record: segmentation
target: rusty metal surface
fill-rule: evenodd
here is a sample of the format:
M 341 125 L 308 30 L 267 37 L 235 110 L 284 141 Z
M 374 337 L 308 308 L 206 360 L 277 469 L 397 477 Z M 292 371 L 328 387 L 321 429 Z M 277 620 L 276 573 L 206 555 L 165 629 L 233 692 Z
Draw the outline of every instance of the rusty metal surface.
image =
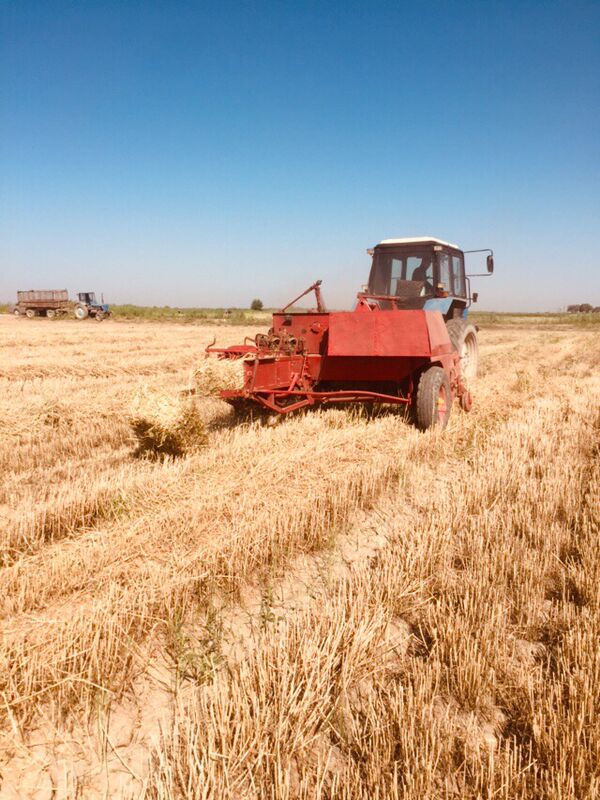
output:
M 376 392 L 364 391 L 341 390 L 326 392 L 312 391 L 286 390 L 270 391 L 261 390 L 252 393 L 251 398 L 256 402 L 270 410 L 285 414 L 306 406 L 312 405 L 336 403 L 366 402 L 382 402 L 401 405 L 406 405 L 410 403 L 410 398 Z M 226 400 L 235 400 L 244 396 L 240 392 L 230 391 L 221 391 L 220 396 Z M 282 399 L 288 401 L 292 397 L 292 402 L 281 403 Z
M 46 304 L 49 300 L 51 302 L 64 303 L 68 301 L 68 291 L 66 290 L 37 290 L 17 291 L 17 299 L 18 303 L 42 303 Z
M 437 311 L 423 311 L 427 327 L 429 338 L 429 347 L 432 356 L 438 356 L 452 352 L 452 346 L 444 319 L 441 313 Z

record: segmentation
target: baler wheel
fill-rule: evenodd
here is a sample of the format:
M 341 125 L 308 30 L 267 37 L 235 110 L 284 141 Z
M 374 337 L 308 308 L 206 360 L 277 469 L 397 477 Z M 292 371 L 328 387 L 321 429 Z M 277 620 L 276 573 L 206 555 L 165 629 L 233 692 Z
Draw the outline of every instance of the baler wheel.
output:
M 422 431 L 438 425 L 443 429 L 447 426 L 451 411 L 452 401 L 449 379 L 442 367 L 432 366 L 420 375 L 416 396 L 416 419 L 417 425 Z
M 461 318 L 452 318 L 446 324 L 448 334 L 454 349 L 458 352 L 460 358 L 461 370 L 461 375 L 463 379 L 467 384 L 472 381 L 477 377 L 478 365 L 478 349 L 477 332 L 475 326 L 466 320 Z

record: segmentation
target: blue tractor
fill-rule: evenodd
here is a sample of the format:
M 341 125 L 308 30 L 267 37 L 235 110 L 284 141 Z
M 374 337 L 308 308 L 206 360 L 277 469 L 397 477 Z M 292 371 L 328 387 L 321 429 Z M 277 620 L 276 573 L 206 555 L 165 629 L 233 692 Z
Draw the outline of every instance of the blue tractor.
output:
M 110 316 L 111 313 L 109 305 L 104 303 L 98 303 L 94 292 L 81 292 L 77 294 L 78 300 L 75 306 L 74 313 L 76 318 L 82 320 L 89 316 L 94 318 L 99 322 Z
M 467 382 L 476 377 L 478 365 L 477 327 L 468 320 L 468 310 L 471 304 L 477 301 L 478 293 L 471 293 L 469 277 L 490 275 L 494 268 L 493 253 L 491 249 L 463 251 L 458 246 L 433 237 L 385 239 L 367 252 L 372 256 L 372 265 L 368 284 L 361 295 L 372 299 L 382 308 L 419 309 L 438 311 L 443 315 L 451 342 L 460 356 L 462 374 Z M 487 253 L 487 272 L 468 276 L 465 271 L 465 253 Z

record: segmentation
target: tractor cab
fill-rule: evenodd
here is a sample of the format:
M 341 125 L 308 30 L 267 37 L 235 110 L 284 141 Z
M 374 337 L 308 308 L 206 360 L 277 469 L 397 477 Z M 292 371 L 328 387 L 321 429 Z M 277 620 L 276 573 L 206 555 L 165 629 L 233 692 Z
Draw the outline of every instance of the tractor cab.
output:
M 102 311 L 105 315 L 109 313 L 109 305 L 104 303 L 102 297 L 102 302 L 98 302 L 96 298 L 95 292 L 82 292 L 78 294 L 78 304 L 83 305 L 91 312 L 95 310 Z
M 446 319 L 454 317 L 466 317 L 468 307 L 477 297 L 471 297 L 469 280 L 465 273 L 464 253 L 458 246 L 433 237 L 420 237 L 384 240 L 367 252 L 373 257 L 368 285 L 362 295 L 365 299 L 372 299 L 383 309 L 395 308 L 411 310 L 420 309 L 440 311 Z M 488 273 L 493 272 L 493 259 L 490 254 L 487 263 Z
M 97 306 L 98 304 L 96 300 L 95 292 L 79 292 L 78 295 L 78 299 L 80 303 L 84 303 L 88 306 Z

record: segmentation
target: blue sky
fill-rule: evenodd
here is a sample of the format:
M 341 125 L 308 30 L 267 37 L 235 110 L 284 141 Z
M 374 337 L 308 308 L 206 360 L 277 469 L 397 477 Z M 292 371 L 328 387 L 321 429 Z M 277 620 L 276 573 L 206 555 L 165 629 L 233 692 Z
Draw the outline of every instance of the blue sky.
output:
M 279 305 L 320 277 L 328 304 L 347 308 L 369 270 L 365 250 L 383 238 L 428 234 L 456 242 L 465 248 L 494 247 L 496 275 L 479 281 L 480 308 L 504 310 L 555 309 L 572 302 L 600 303 L 600 260 L 596 239 L 600 226 L 600 3 L 596 2 L 137 2 L 20 2 L 0 5 L 0 298 L 11 299 L 18 288 L 68 288 L 71 292 L 94 289 L 110 301 L 160 305 L 245 306 L 257 295 L 268 305 Z

